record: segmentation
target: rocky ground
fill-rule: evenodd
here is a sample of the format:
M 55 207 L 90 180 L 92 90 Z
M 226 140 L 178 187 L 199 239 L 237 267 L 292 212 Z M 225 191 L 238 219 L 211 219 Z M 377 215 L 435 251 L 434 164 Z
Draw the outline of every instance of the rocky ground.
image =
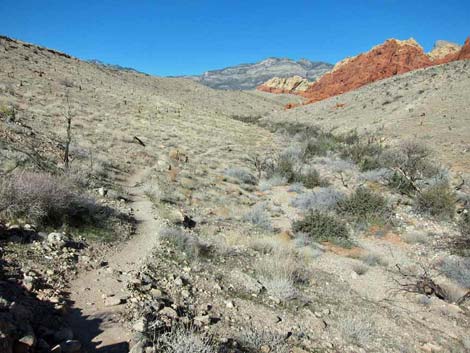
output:
M 466 160 L 456 152 L 460 147 L 457 136 L 468 136 L 464 124 L 466 85 L 464 63 L 455 63 L 393 78 L 330 100 L 284 112 L 285 96 L 248 92 L 219 92 L 182 79 L 164 79 L 100 67 L 20 42 L 2 39 L 0 53 L 1 120 L 2 143 L 0 159 L 3 173 L 10 175 L 19 169 L 61 168 L 66 130 L 64 115 L 72 114 L 72 167 L 76 174 L 85 174 L 87 192 L 96 202 L 120 215 L 107 232 L 78 228 L 43 229 L 38 225 L 6 220 L 0 229 L 2 246 L 0 343 L 6 352 L 236 352 L 465 352 L 470 350 L 468 300 L 461 300 L 470 287 L 468 257 L 452 248 L 461 233 L 469 191 L 465 176 L 457 173 Z M 453 217 L 439 218 L 419 208 L 416 194 L 404 194 L 390 187 L 386 171 L 367 167 L 350 152 L 369 139 L 392 150 L 411 134 L 412 117 L 424 111 L 435 145 L 444 146 L 436 155 L 456 168 L 443 173 L 455 195 Z M 384 214 L 364 210 L 365 219 L 354 216 L 337 207 L 364 187 L 383 197 Z M 333 229 L 349 234 L 343 238 L 316 238 L 315 231 L 298 231 L 301 221 L 320 209 L 345 226 Z M 339 137 L 341 131 L 368 126 L 371 131 L 378 112 L 386 125 L 376 136 L 358 140 Z M 344 123 L 337 136 L 304 134 L 313 123 L 328 128 Z M 455 112 L 452 129 L 443 130 L 434 117 Z M 383 101 L 400 88 L 411 93 L 384 105 Z M 417 187 L 425 189 L 433 185 L 435 174 Z M 414 105 L 404 116 L 398 106 Z M 433 95 L 447 91 L 441 102 Z

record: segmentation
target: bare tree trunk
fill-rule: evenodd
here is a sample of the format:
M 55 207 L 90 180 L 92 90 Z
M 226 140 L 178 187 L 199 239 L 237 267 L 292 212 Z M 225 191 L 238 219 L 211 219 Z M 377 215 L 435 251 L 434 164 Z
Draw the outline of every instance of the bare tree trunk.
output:
M 65 116 L 67 124 L 67 136 L 65 146 L 64 157 L 64 161 L 65 169 L 68 170 L 69 168 L 69 152 L 71 140 L 72 139 L 71 132 L 71 126 L 72 118 L 70 105 L 68 93 L 66 96 L 67 105 L 65 111 Z

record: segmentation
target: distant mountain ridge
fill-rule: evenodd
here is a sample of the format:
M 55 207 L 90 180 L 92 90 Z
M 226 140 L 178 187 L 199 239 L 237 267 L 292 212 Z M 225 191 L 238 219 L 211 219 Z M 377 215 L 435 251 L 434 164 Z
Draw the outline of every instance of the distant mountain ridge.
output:
M 144 74 L 146 74 L 142 72 L 130 67 L 125 67 L 120 65 L 114 64 L 105 63 L 105 62 L 95 59 L 89 59 L 91 60 L 86 60 L 86 61 L 95 65 L 104 67 L 109 69 L 123 71 L 128 71 Z
M 248 90 L 253 89 L 270 79 L 274 77 L 286 78 L 293 76 L 299 76 L 312 81 L 332 69 L 333 65 L 325 62 L 316 62 L 305 59 L 301 59 L 297 61 L 286 58 L 279 58 L 271 57 L 256 63 L 242 64 L 225 68 L 224 69 L 207 71 L 201 75 L 183 77 L 191 79 L 209 87 L 217 89 L 236 90 Z

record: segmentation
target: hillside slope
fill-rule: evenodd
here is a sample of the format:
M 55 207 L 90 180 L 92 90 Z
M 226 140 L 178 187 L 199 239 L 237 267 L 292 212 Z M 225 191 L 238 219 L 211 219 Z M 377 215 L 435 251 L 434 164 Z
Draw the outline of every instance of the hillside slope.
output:
M 417 195 L 403 193 L 380 180 L 380 170 L 364 170 L 348 151 L 367 143 L 369 136 L 336 136 L 304 126 L 295 134 L 282 134 L 261 125 L 280 124 L 288 131 L 296 122 L 372 130 L 384 123 L 387 140 L 411 135 L 418 116 L 432 138 L 420 137 L 441 149 L 441 157 L 453 156 L 446 148 L 468 137 L 468 66 L 468 62 L 458 62 L 398 76 L 316 104 L 283 112 L 286 96 L 257 92 L 218 91 L 185 79 L 159 78 L 87 63 L 49 49 L 1 37 L 0 48 L 0 202 L 18 195 L 9 211 L 0 213 L 0 352 L 128 353 L 189 351 L 245 353 L 260 352 L 286 353 L 429 352 L 464 352 L 469 350 L 470 302 L 465 300 L 470 284 L 468 258 L 455 255 L 452 240 L 461 238 L 456 203 L 443 206 L 447 218 L 440 219 L 417 201 Z M 29 212 L 59 208 L 58 223 L 35 223 Z M 84 186 L 68 214 L 55 203 L 79 184 Z M 468 185 L 443 174 L 453 191 L 458 186 L 459 208 L 470 198 Z M 432 167 L 418 186 L 427 192 L 440 170 Z M 70 169 L 64 167 L 68 116 L 71 122 Z M 104 234 L 102 226 L 109 222 L 111 213 L 121 227 Z M 53 201 L 30 208 L 30 196 Z M 91 211 L 74 224 L 70 221 L 82 208 Z M 24 214 L 14 213 L 20 202 L 26 205 Z M 86 222 L 97 215 L 98 223 Z M 384 154 L 395 151 L 382 146 Z
M 436 150 L 442 161 L 456 169 L 469 171 L 470 153 L 470 107 L 467 102 L 470 101 L 470 61 L 460 61 L 418 70 L 370 84 L 354 91 L 326 99 L 316 103 L 285 111 L 278 111 L 265 118 L 264 122 L 284 123 L 289 124 L 300 122 L 309 125 L 319 125 L 346 131 L 354 128 L 361 132 L 370 131 L 378 131 L 391 138 L 416 139 L 430 145 Z
M 209 87 L 217 89 L 236 90 L 249 90 L 254 89 L 261 84 L 274 77 L 288 77 L 297 75 L 310 80 L 314 80 L 332 68 L 332 65 L 324 62 L 315 62 L 305 59 L 297 61 L 285 58 L 269 58 L 257 63 L 249 64 L 243 64 L 218 70 L 211 70 L 199 76 L 189 76 L 187 77 Z

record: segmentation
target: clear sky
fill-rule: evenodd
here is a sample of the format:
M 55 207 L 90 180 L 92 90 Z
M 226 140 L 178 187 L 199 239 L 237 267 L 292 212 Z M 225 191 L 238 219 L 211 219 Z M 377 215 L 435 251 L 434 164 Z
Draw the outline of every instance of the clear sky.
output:
M 195 74 L 240 63 L 253 62 L 272 56 L 298 59 L 304 57 L 309 59 L 334 63 L 347 56 L 358 54 L 391 37 L 402 39 L 413 37 L 427 50 L 431 49 L 435 40 L 444 39 L 461 43 L 470 35 L 470 0 L 345 0 L 339 1 L 289 0 L 47 0 L 0 0 L 0 34 L 56 49 L 83 59 L 97 59 L 110 63 L 133 67 L 150 74 L 163 75 Z

